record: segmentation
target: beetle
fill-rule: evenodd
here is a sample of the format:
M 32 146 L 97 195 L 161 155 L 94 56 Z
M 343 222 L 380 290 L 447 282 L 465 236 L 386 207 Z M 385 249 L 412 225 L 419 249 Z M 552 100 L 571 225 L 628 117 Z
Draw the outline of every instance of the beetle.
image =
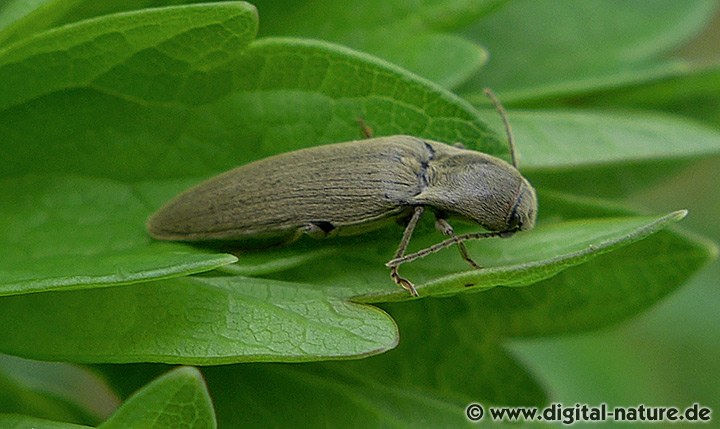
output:
M 511 129 L 504 110 L 491 91 L 486 91 L 501 115 L 508 135 L 512 164 L 490 155 L 439 142 L 411 136 L 399 135 L 324 145 L 271 156 L 220 174 L 180 194 L 162 207 L 148 219 L 147 228 L 150 235 L 159 240 L 200 241 L 232 241 L 237 248 L 286 244 L 306 234 L 315 238 L 358 234 L 376 229 L 389 221 L 398 220 L 406 223 L 402 238 L 393 258 L 387 263 L 393 281 L 414 296 L 419 296 L 413 283 L 398 274 L 399 265 L 456 244 L 464 260 L 476 269 L 481 267 L 468 255 L 464 240 L 492 237 L 508 237 L 518 231 L 534 228 L 538 204 L 534 188 L 518 171 Z M 449 239 L 415 253 L 405 254 L 413 232 L 426 208 L 434 212 L 436 228 Z M 485 228 L 485 232 L 456 235 L 448 220 L 451 215 L 473 221 Z

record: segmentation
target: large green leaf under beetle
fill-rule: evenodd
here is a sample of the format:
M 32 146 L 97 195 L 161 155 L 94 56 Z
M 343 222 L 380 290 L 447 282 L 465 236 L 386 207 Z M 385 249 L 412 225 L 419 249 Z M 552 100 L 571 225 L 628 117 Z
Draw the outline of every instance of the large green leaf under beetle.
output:
M 397 342 L 397 327 L 387 315 L 373 307 L 347 302 L 350 298 L 376 302 L 408 299 L 407 294 L 392 283 L 384 266 L 388 245 L 397 238 L 377 237 L 378 241 L 337 244 L 341 250 L 323 257 L 323 264 L 308 263 L 271 275 L 284 281 L 262 278 L 211 275 L 172 279 L 120 287 L 19 295 L 0 298 L 0 325 L 10 328 L 0 333 L 0 351 L 32 358 L 88 362 L 138 362 L 149 361 L 200 364 L 213 364 L 252 361 L 304 361 L 366 356 L 393 348 Z M 472 243 L 471 252 L 481 252 L 488 267 L 483 270 L 468 270 L 455 252 L 448 250 L 407 267 L 405 274 L 414 278 L 422 295 L 427 296 L 485 289 L 504 284 L 518 286 L 534 283 L 600 254 L 640 239 L 681 218 L 683 213 L 673 213 L 665 216 L 614 218 L 569 222 L 539 227 L 536 234 L 526 234 L 524 241 L 502 240 Z M 299 249 L 279 250 L 290 256 Z M 268 253 L 267 258 L 282 257 L 282 253 Z M 687 275 L 688 271 L 678 270 L 678 275 Z
M 683 218 L 685 213 L 681 211 L 662 216 L 649 216 L 584 219 L 539 226 L 531 232 L 519 233 L 508 239 L 490 239 L 467 242 L 468 250 L 484 268 L 475 271 L 462 260 L 456 250 L 450 248 L 401 266 L 401 273 L 415 282 L 421 296 L 445 295 L 466 291 L 477 291 L 501 285 L 514 286 L 525 286 L 552 276 L 571 266 L 580 264 L 595 256 L 621 247 L 648 236 Z M 398 227 L 381 230 L 364 237 L 351 237 L 332 244 L 333 254 L 318 253 L 318 257 L 327 262 L 321 264 L 305 263 L 270 276 L 275 279 L 311 282 L 327 286 L 327 293 L 365 302 L 382 302 L 408 299 L 408 293 L 390 283 L 388 272 L 384 265 L 391 256 L 402 230 Z M 313 243 L 306 242 L 294 247 L 270 251 L 265 254 L 271 259 L 295 258 Z M 419 233 L 411 247 L 423 248 L 436 242 L 443 237 L 430 231 L 427 225 L 425 234 Z M 254 271 L 253 265 L 244 266 L 243 254 L 239 255 L 237 272 Z M 280 260 L 278 266 L 283 266 Z

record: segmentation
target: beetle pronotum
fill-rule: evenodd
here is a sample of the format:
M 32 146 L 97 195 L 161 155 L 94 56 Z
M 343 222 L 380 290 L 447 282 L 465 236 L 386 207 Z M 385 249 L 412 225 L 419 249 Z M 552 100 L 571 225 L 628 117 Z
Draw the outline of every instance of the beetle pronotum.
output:
M 163 240 L 200 241 L 223 240 L 232 241 L 239 247 L 290 243 L 305 234 L 318 238 L 336 235 L 353 235 L 372 230 L 393 219 L 406 221 L 404 233 L 394 256 L 388 263 L 393 281 L 415 296 L 417 292 L 413 284 L 398 274 L 398 266 L 455 244 L 464 260 L 475 268 L 480 268 L 468 254 L 463 242 L 470 239 L 510 236 L 517 231 L 531 229 L 535 223 L 537 203 L 534 189 L 518 171 L 512 135 L 505 111 L 491 92 L 486 91 L 504 121 L 513 164 L 489 155 L 421 138 L 401 135 L 374 138 L 302 149 L 265 158 L 220 174 L 178 195 L 149 218 L 147 228 L 152 237 Z M 409 255 L 405 253 L 413 232 L 426 207 L 434 212 L 437 229 L 450 239 Z M 457 236 L 447 220 L 448 216 L 459 216 L 476 222 L 488 231 Z

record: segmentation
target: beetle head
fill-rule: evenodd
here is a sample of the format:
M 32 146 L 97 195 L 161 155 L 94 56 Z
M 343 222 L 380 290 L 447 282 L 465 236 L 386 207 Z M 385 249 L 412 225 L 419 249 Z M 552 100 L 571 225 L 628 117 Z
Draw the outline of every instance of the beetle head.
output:
M 474 221 L 490 231 L 505 231 L 512 232 L 532 229 L 535 224 L 537 209 L 537 201 L 535 192 L 531 184 L 511 165 L 497 158 L 478 153 L 474 153 L 453 157 L 439 164 L 430 172 L 427 189 L 415 197 L 415 202 L 429 206 L 444 212 L 459 215 Z

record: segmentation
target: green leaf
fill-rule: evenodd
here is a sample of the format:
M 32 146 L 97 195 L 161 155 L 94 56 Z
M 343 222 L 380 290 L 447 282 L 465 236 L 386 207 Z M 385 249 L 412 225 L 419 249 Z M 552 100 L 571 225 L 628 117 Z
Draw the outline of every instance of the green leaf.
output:
M 520 160 L 520 167 L 536 188 L 551 188 L 569 192 L 600 196 L 626 195 L 661 179 L 665 179 L 692 160 L 720 153 L 720 132 L 690 120 L 665 114 L 635 111 L 619 112 L 544 110 L 511 111 L 510 115 Z
M 720 132 L 711 128 L 683 118 L 664 114 L 634 111 L 626 112 L 616 112 L 541 110 L 529 111 L 512 111 L 510 117 L 523 171 L 534 173 L 539 171 L 588 170 L 612 164 L 626 164 L 638 162 L 652 162 L 672 160 L 683 160 L 720 154 Z
M 703 67 L 697 67 L 687 74 L 658 81 L 590 94 L 586 97 L 577 97 L 573 102 L 586 105 L 606 106 L 611 103 L 638 109 L 649 109 L 662 110 L 669 113 L 683 112 L 684 115 L 694 117 L 716 127 L 720 127 L 720 102 L 716 96 L 720 91 L 720 64 L 717 63 Z
M 399 324 L 403 336 L 400 346 L 386 353 L 361 360 L 297 364 L 249 364 L 203 368 L 218 414 L 220 427 L 273 427 L 329 425 L 335 427 L 353 426 L 359 421 L 369 427 L 394 425 L 403 427 L 406 422 L 422 422 L 429 427 L 446 427 L 467 424 L 463 408 L 470 402 L 528 405 L 545 403 L 545 395 L 530 373 L 498 344 L 492 332 L 484 327 L 482 315 L 471 312 L 461 299 L 435 299 L 411 303 L 398 303 L 388 307 Z M 153 373 L 161 368 L 144 366 L 105 366 L 102 371 L 117 383 L 124 384 L 135 374 Z M 239 403 L 253 403 L 252 412 L 236 405 Z M 297 400 L 304 397 L 313 397 L 312 401 Z M 277 413 L 271 411 L 279 408 L 287 412 Z M 483 293 L 472 296 L 480 300 Z
M 214 69 L 224 65 L 254 38 L 258 19 L 252 6 L 241 2 L 232 2 L 224 4 L 160 8 L 106 16 L 81 22 L 45 32 L 0 50 L 0 78 L 5 84 L 6 90 L 0 98 L 0 109 L 6 109 L 52 93 L 80 88 L 88 88 L 147 103 L 170 103 L 182 100 L 206 99 L 227 89 L 208 86 L 210 79 L 218 79 Z M 209 95 L 198 92 L 200 83 Z
M 159 98 L 178 97 L 172 104 L 149 104 L 136 98 L 137 89 L 124 93 L 128 87 L 144 87 L 158 79 L 158 87 L 164 87 L 164 76 L 129 78 L 126 73 L 108 74 L 108 91 L 86 88 L 52 94 L 5 111 L 0 117 L 0 139 L 7 143 L 5 158 L 13 161 L 1 173 L 10 176 L 33 172 L 88 175 L 133 180 L 172 178 L 196 178 L 229 169 L 243 163 L 277 153 L 319 144 L 353 140 L 362 136 L 357 121 L 360 117 L 374 129 L 376 136 L 404 133 L 449 142 L 459 142 L 491 154 L 508 157 L 507 149 L 480 119 L 480 114 L 463 100 L 394 66 L 363 54 L 325 43 L 286 39 L 267 39 L 254 43 L 230 65 L 223 66 L 205 82 L 198 77 L 186 90 L 210 104 L 197 105 L 171 87 Z M 182 190 L 183 184 L 175 185 L 175 192 Z M 209 103 L 212 93 L 220 97 Z M 38 115 L 43 118 L 41 127 L 37 121 Z M 75 148 L 70 157 L 67 148 Z
M 75 365 L 32 361 L 0 354 L 0 409 L 4 413 L 24 414 L 47 419 L 78 423 L 95 424 L 105 419 L 120 402 L 115 394 L 109 390 L 108 385 L 95 374 Z M 6 427 L 0 422 L 0 427 Z
M 487 61 L 487 54 L 483 48 L 467 39 L 449 32 L 486 14 L 503 1 L 489 0 L 471 2 L 454 0 L 439 1 L 429 0 L 410 3 L 398 0 L 371 0 L 358 3 L 350 7 L 345 3 L 328 0 L 308 2 L 261 1 L 255 2 L 264 20 L 260 35 L 305 37 L 336 42 L 380 57 L 447 87 L 457 86 L 475 73 Z
M 466 349 L 445 347 L 439 357 L 446 361 L 438 362 L 433 354 L 416 356 L 429 363 L 419 368 L 414 360 L 405 361 L 406 354 L 394 354 L 353 362 L 295 365 L 257 365 L 209 368 L 205 371 L 218 411 L 218 420 L 221 427 L 283 427 L 301 425 L 317 426 L 326 424 L 339 427 L 352 427 L 362 420 L 364 427 L 404 427 L 410 422 L 418 422 L 431 427 L 461 427 L 468 424 L 464 409 L 471 402 L 484 401 L 493 396 L 503 403 L 542 404 L 544 396 L 540 390 L 528 390 L 525 370 L 504 352 L 494 351 L 477 344 Z M 238 401 L 242 403 L 250 401 L 257 405 L 257 410 L 272 410 L 278 405 L 288 413 L 261 412 L 261 419 L 234 406 Z M 298 401 L 293 399 L 310 396 L 314 401 Z M 424 371 L 434 362 L 434 373 Z M 504 393 L 515 399 L 505 403 Z M 458 365 L 457 359 L 463 359 L 463 365 Z M 514 389 L 506 389 L 509 382 Z M 251 394 L 262 390 L 262 395 Z M 535 383 L 531 389 L 540 389 Z
M 34 358 L 80 362 L 158 362 L 208 365 L 252 361 L 308 361 L 366 356 L 383 352 L 397 345 L 397 328 L 388 315 L 374 307 L 351 303 L 329 296 L 311 285 L 240 277 L 186 277 L 131 286 L 9 296 L 0 299 L 0 326 L 7 327 L 0 332 L 0 351 Z
M 475 81 L 461 90 L 474 100 L 482 100 L 481 87 L 488 86 L 494 88 L 505 102 L 536 100 L 544 97 L 582 93 L 600 88 L 614 87 L 656 79 L 685 72 L 688 66 L 684 61 L 663 59 L 661 55 L 689 39 L 705 27 L 717 6 L 716 2 L 708 0 L 677 2 L 673 0 L 624 2 L 616 1 L 578 2 L 571 0 L 520 0 L 510 2 L 502 9 L 477 23 L 465 34 L 486 46 L 493 59 Z
M 40 418 L 28 416 L 8 414 L 0 414 L 0 426 L 4 428 L 15 429 L 87 429 L 91 426 L 78 425 L 70 423 L 60 422 L 47 420 Z
M 10 41 L 24 37 L 35 32 L 46 28 L 47 24 L 52 22 L 64 14 L 82 0 L 68 0 L 64 1 L 50 0 L 7 0 L 2 4 L 0 4 L 0 46 L 7 44 Z
M 130 11 L 150 7 L 157 7 L 188 3 L 197 3 L 193 0 L 116 0 L 109 2 L 99 2 L 83 0 L 6 0 L 4 6 L 0 4 L 0 44 L 8 44 L 52 28 L 107 14 Z
M 7 107 L 0 116 L 0 139 L 5 143 L 3 157 L 11 167 L 1 173 L 7 177 L 35 172 L 68 174 L 77 173 L 101 177 L 129 177 L 128 171 L 146 170 L 164 165 L 160 160 L 173 158 L 164 142 L 183 144 L 177 133 L 188 119 L 185 103 L 195 104 L 225 96 L 230 88 L 233 65 L 227 64 L 239 55 L 253 36 L 257 26 L 254 8 L 244 3 L 226 3 L 219 5 L 184 6 L 108 16 L 71 25 L 39 35 L 0 52 L 0 76 L 7 75 L 9 91 L 1 92 L 0 105 Z M 135 180 L 155 176 L 151 173 L 144 176 L 130 175 Z M 46 66 L 48 62 L 59 70 Z
M 499 287 L 481 294 L 482 299 L 470 301 L 470 297 L 466 298 L 475 314 L 482 314 L 488 329 L 501 335 L 514 336 L 544 336 L 591 330 L 612 324 L 637 314 L 653 305 L 681 286 L 694 273 L 718 255 L 717 246 L 709 241 L 670 227 L 630 245 L 602 255 L 584 264 L 569 268 L 557 275 L 524 288 Z M 543 192 L 540 196 L 547 218 L 585 221 L 589 214 L 610 220 L 632 212 L 627 209 L 605 201 L 556 193 Z
M 397 348 L 381 355 L 355 361 L 316 363 L 300 365 L 242 365 L 204 369 L 218 412 L 218 420 L 221 427 L 284 427 L 302 425 L 315 426 L 352 427 L 361 421 L 365 427 L 406 427 L 409 421 L 428 427 L 455 427 L 468 425 L 464 409 L 471 402 L 508 405 L 539 405 L 547 402 L 543 390 L 530 373 L 499 345 L 493 331 L 485 326 L 483 314 L 477 313 L 462 300 L 454 298 L 426 300 L 386 306 L 398 323 L 402 334 L 402 341 Z M 233 404 L 254 403 L 261 417 L 245 412 Z M 298 397 L 312 396 L 313 401 L 297 401 Z M 468 296 L 480 301 L 484 294 Z M 287 412 L 272 413 L 277 407 Z
M 338 365 L 318 364 L 294 365 L 257 365 L 210 368 L 205 371 L 218 411 L 218 422 L 221 427 L 292 427 L 301 426 L 316 427 L 326 425 L 334 427 L 356 427 L 360 421 L 363 427 L 406 427 L 409 422 L 417 422 L 430 427 L 461 427 L 468 424 L 464 410 L 466 404 L 456 398 L 449 398 L 433 389 L 400 384 L 391 379 L 382 379 L 362 373 L 363 369 L 372 368 L 363 361 L 361 366 L 345 368 L 348 363 Z M 239 402 L 256 404 L 252 412 L 247 412 L 235 405 Z M 275 407 L 281 407 L 286 413 L 274 413 Z M 313 401 L 298 401 L 298 399 L 312 396 Z
M 148 211 L 147 202 L 133 186 L 103 179 L 42 176 L 0 180 L 0 204 L 4 209 L 0 214 L 0 295 L 19 294 L 51 290 L 116 285 L 184 275 L 208 270 L 237 260 L 234 256 L 191 247 L 176 243 L 153 242 L 144 231 L 144 224 Z
M 472 309 L 480 314 L 487 314 L 487 324 L 509 336 L 545 336 L 587 331 L 618 323 L 647 309 L 674 291 L 686 281 L 691 274 L 718 255 L 717 247 L 710 242 L 674 232 L 661 231 L 654 236 L 617 251 L 603 255 L 588 263 L 567 270 L 550 279 L 543 281 L 523 290 L 500 288 L 489 291 L 483 301 L 479 301 Z
M 358 139 L 362 136 L 357 121 L 362 118 L 373 130 L 375 136 L 402 134 L 415 135 L 446 142 L 461 142 L 490 154 L 507 157 L 508 149 L 481 119 L 481 115 L 465 101 L 437 86 L 393 65 L 364 54 L 332 44 L 299 39 L 267 38 L 254 42 L 236 64 L 235 77 L 237 93 L 197 116 L 220 115 L 219 123 L 232 123 L 239 145 L 246 145 L 237 156 L 248 160 L 303 147 Z
M 169 372 L 141 389 L 123 403 L 113 416 L 98 427 L 104 429 L 121 428 L 159 428 L 216 428 L 217 424 L 211 400 L 201 374 L 195 368 L 187 367 L 182 367 Z
M 401 273 L 415 283 L 421 297 L 482 290 L 501 285 L 528 285 L 554 275 L 567 268 L 584 262 L 602 253 L 616 249 L 652 234 L 684 217 L 683 211 L 661 216 L 586 219 L 541 225 L 532 231 L 517 234 L 510 239 L 492 239 L 466 242 L 469 252 L 485 268 L 473 271 L 451 248 L 401 266 Z M 367 302 L 384 302 L 410 299 L 409 295 L 391 282 L 384 264 L 392 255 L 402 231 L 398 227 L 393 231 L 389 228 L 377 232 L 339 240 L 332 244 L 333 255 L 322 257 L 332 263 L 298 265 L 281 272 L 268 274 L 272 279 L 297 281 L 325 285 L 327 294 Z M 264 252 L 269 260 L 278 259 L 277 266 L 282 268 L 284 260 L 296 258 L 313 244 L 306 241 L 292 247 Z M 411 249 L 421 249 L 438 242 L 439 234 L 429 233 L 430 225 L 426 224 L 413 239 Z M 251 259 L 244 270 L 251 271 L 256 260 Z M 237 265 L 244 266 L 245 262 L 241 253 Z
M 462 406 L 429 392 L 418 389 L 403 389 L 393 383 L 367 376 L 356 369 L 343 370 L 345 363 L 336 368 L 324 364 L 288 365 L 258 365 L 208 368 L 205 373 L 218 410 L 218 422 L 221 427 L 288 427 L 307 426 L 356 427 L 360 421 L 363 427 L 403 427 L 409 422 L 422 422 L 429 427 L 456 427 L 466 421 Z M 252 413 L 236 406 L 237 403 L 251 403 L 255 405 Z M 287 411 L 282 413 L 273 412 L 277 407 Z M 311 401 L 300 401 L 296 399 L 311 397 Z

